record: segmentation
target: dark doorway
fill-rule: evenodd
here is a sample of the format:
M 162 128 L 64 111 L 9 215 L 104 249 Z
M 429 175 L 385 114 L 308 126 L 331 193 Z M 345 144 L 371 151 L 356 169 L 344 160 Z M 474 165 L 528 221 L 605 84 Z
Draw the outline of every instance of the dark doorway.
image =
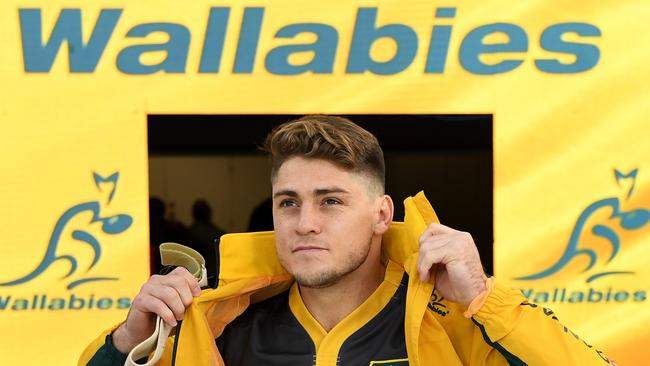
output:
M 402 199 L 423 189 L 444 225 L 471 233 L 475 239 L 486 271 L 492 274 L 493 220 L 493 184 L 492 115 L 388 115 L 349 115 L 345 116 L 376 135 L 385 152 L 387 191 L 396 202 L 396 221 L 403 218 Z M 224 231 L 241 231 L 247 229 L 243 215 L 249 215 L 270 191 L 268 173 L 270 169 L 258 147 L 268 132 L 276 125 L 300 117 L 296 115 L 149 115 L 148 132 L 150 164 L 150 191 L 171 204 L 172 215 L 187 218 L 187 214 L 178 214 L 181 207 L 187 212 L 189 195 L 181 192 L 201 194 L 197 181 L 215 179 L 215 184 L 205 187 L 206 195 L 213 194 L 214 200 L 219 200 L 219 194 L 227 194 L 233 203 L 222 203 L 214 209 L 219 211 Z M 226 188 L 220 186 L 221 178 L 209 167 L 218 165 L 229 182 Z M 246 201 L 253 191 L 258 192 L 256 201 Z M 169 182 L 170 177 L 178 181 L 175 185 Z M 214 174 L 212 178 L 201 178 L 207 174 Z

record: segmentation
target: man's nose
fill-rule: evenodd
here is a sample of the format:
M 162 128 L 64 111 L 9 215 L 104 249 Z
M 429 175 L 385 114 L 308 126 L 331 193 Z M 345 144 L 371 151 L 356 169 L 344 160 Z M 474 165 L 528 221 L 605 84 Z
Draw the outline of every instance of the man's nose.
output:
M 300 235 L 317 234 L 321 232 L 320 220 L 319 217 L 318 210 L 314 208 L 309 205 L 303 205 L 300 211 L 300 215 L 297 227 L 297 231 Z

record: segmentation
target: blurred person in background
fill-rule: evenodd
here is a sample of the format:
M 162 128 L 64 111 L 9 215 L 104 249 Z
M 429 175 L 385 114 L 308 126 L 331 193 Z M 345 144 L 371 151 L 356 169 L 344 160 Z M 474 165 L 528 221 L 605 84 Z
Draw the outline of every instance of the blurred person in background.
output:
M 193 221 L 188 229 L 191 239 L 185 244 L 200 253 L 204 258 L 206 262 L 206 268 L 209 275 L 208 284 L 214 287 L 216 267 L 216 247 L 220 238 L 226 232 L 213 223 L 212 218 L 212 210 L 206 199 L 198 199 L 193 203 L 192 210 Z

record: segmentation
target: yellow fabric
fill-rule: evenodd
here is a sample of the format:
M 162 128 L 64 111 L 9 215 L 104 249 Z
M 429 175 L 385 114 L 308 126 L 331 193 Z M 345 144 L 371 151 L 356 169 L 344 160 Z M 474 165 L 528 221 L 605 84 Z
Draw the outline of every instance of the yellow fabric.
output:
M 491 277 L 486 279 L 485 284 L 486 286 L 486 290 L 476 296 L 468 306 L 467 310 L 463 313 L 466 318 L 470 318 L 473 316 L 479 311 L 486 301 L 488 297 L 492 291 L 495 285 L 495 281 L 493 277 Z
M 561 364 L 606 365 L 605 358 L 566 331 L 564 327 L 540 308 L 522 304 L 526 300 L 519 292 L 504 288 L 497 283 L 473 318 L 476 324 L 463 316 L 464 310 L 461 305 L 449 302 L 445 304 L 448 313 L 443 317 L 427 310 L 434 288 L 434 278 L 422 283 L 417 275 L 418 239 L 429 223 L 437 219 L 433 210 L 423 194 L 405 200 L 405 222 L 393 224 L 382 240 L 383 257 L 402 266 L 409 275 L 405 321 L 405 337 L 410 366 L 447 365 L 509 365 L 508 356 L 497 349 L 501 348 L 530 365 L 557 365 Z M 219 252 L 221 267 L 219 275 L 219 288 L 204 290 L 188 309 L 181 330 L 176 366 L 204 365 L 209 366 L 223 365 L 223 361 L 217 350 L 214 339 L 220 335 L 226 325 L 245 310 L 250 303 L 267 298 L 287 289 L 293 280 L 279 264 L 275 253 L 273 232 L 233 234 L 222 237 Z M 103 343 L 106 331 L 85 350 L 78 364 L 84 366 Z M 171 337 L 165 353 L 158 365 L 171 366 Z M 336 366 L 336 357 L 324 357 L 319 360 L 318 366 Z M 488 340 L 482 335 L 481 326 L 485 331 Z

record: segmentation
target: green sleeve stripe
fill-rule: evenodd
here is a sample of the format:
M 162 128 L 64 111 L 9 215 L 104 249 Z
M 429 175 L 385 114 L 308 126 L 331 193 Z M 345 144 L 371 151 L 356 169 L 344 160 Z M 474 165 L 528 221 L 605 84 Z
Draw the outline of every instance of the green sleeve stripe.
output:
M 498 351 L 506 360 L 510 366 L 527 366 L 527 364 L 504 348 L 504 347 L 497 342 L 492 342 L 488 336 L 484 327 L 484 326 L 479 323 L 474 319 L 472 320 L 479 328 L 482 334 L 484 341 L 489 345 Z

